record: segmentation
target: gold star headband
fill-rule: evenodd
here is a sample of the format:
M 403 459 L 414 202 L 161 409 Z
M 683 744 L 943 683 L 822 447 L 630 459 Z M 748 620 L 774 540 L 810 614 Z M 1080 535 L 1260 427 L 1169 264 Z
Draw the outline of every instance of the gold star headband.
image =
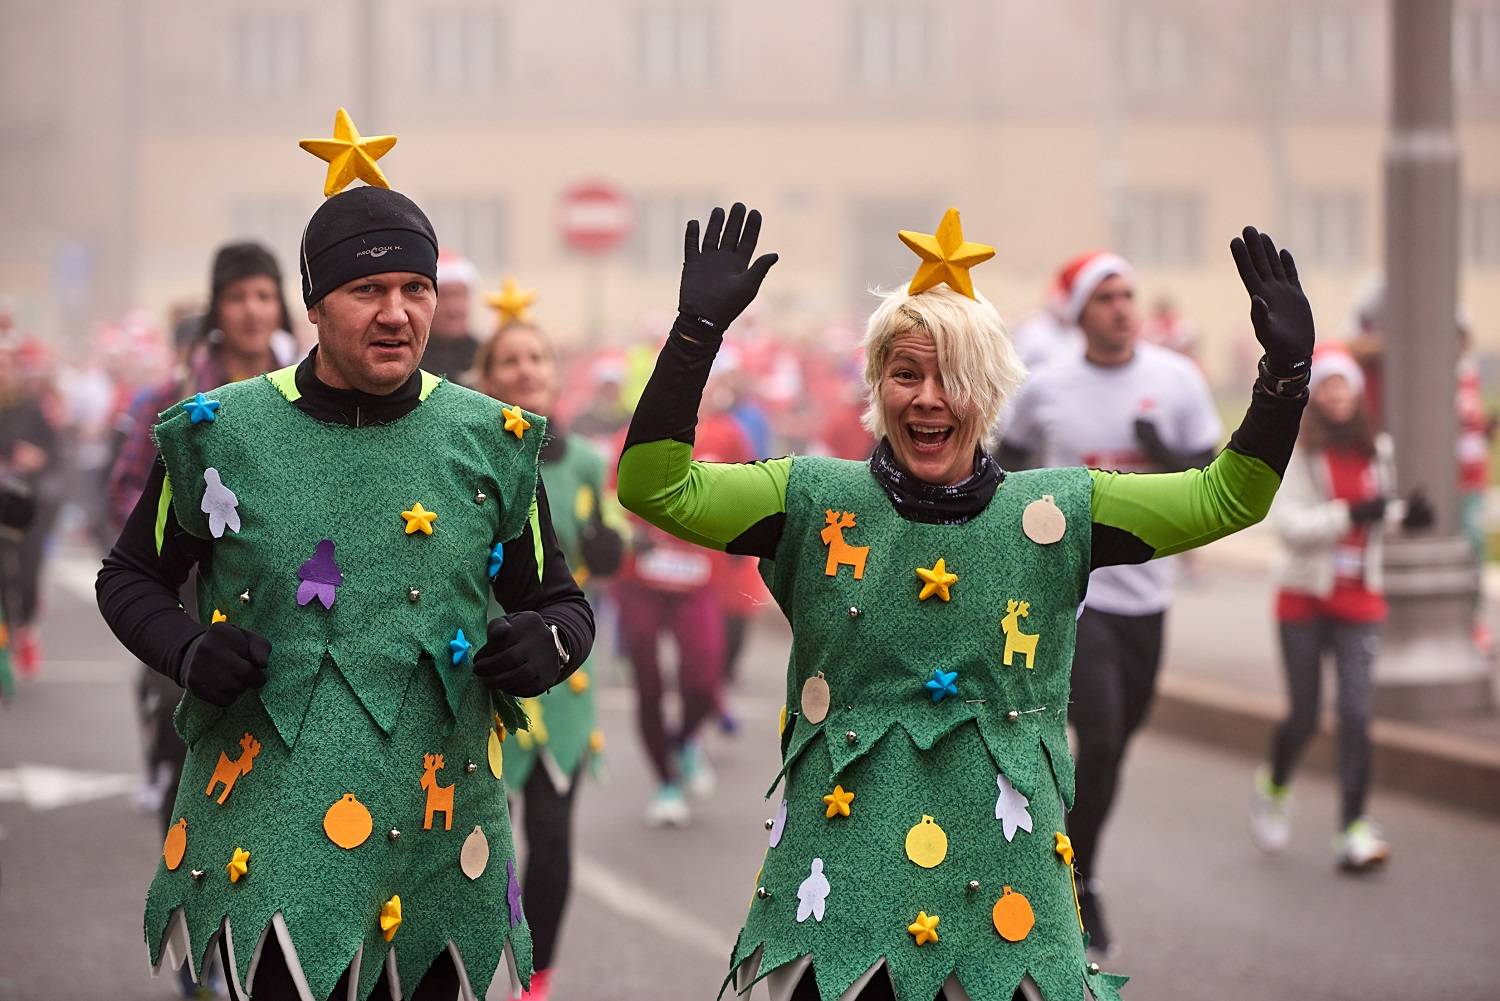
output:
M 499 328 L 514 323 L 529 323 L 529 310 L 538 297 L 534 289 L 521 289 L 513 277 L 506 277 L 499 292 L 485 293 L 485 303 L 496 312 Z
M 347 111 L 341 106 L 336 113 L 333 139 L 301 139 L 298 146 L 328 163 L 324 189 L 325 197 L 332 197 L 357 178 L 369 185 L 389 189 L 390 184 L 376 162 L 396 144 L 397 136 L 383 136 L 361 137 Z
M 996 249 L 989 245 L 964 241 L 958 210 L 950 207 L 944 214 L 935 233 L 931 235 L 905 230 L 899 231 L 898 236 L 907 247 L 917 254 L 921 261 L 908 287 L 909 294 L 914 295 L 944 283 L 972 300 L 976 297 L 968 270 L 993 257 Z

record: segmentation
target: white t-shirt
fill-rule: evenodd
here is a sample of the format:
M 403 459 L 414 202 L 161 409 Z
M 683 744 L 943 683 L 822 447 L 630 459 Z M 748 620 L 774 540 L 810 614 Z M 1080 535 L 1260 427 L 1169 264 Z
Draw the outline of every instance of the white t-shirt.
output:
M 1171 351 L 1146 343 L 1138 343 L 1131 361 L 1116 367 L 1095 366 L 1080 355 L 1057 359 L 1027 380 L 1008 408 L 1002 436 L 1009 445 L 1029 451 L 1037 465 L 1049 467 L 1087 466 L 1099 469 L 1144 472 L 1155 471 L 1135 435 L 1136 418 L 1152 419 L 1165 446 L 1178 453 L 1197 454 L 1217 448 L 1224 433 L 1204 377 L 1193 362 Z M 1100 568 L 1091 575 L 1085 606 L 1114 614 L 1141 615 L 1164 611 L 1171 599 L 1172 569 L 1166 560 L 1154 560 L 1144 564 Z

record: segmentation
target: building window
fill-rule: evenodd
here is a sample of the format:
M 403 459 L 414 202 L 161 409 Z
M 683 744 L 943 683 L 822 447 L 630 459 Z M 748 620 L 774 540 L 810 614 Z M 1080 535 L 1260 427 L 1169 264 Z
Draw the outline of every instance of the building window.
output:
M 1162 13 L 1138 11 L 1127 14 L 1123 33 L 1125 81 L 1131 88 L 1146 90 L 1173 88 L 1187 85 L 1189 76 L 1189 50 L 1187 30 L 1179 20 Z
M 1202 196 L 1195 192 L 1167 191 L 1134 191 L 1123 194 L 1120 207 L 1117 245 L 1126 257 L 1141 265 L 1170 266 L 1198 265 L 1203 261 L 1202 227 L 1203 223 Z
M 625 249 L 627 258 L 638 268 L 644 271 L 675 269 L 681 266 L 685 225 L 689 219 L 699 219 L 701 229 L 713 207 L 726 204 L 707 193 L 681 194 L 637 193 L 634 197 L 636 215 L 635 224 Z
M 853 58 L 854 78 L 859 85 L 872 88 L 884 88 L 924 83 L 933 72 L 932 46 L 935 19 L 940 15 L 934 7 L 909 3 L 865 3 L 857 6 L 853 13 Z
M 1473 266 L 1491 268 L 1500 267 L 1500 189 L 1490 191 L 1469 193 L 1465 199 L 1462 223 L 1464 256 L 1467 262 Z
M 1365 56 L 1365 22 L 1369 12 L 1343 9 L 1313 9 L 1300 9 L 1294 14 L 1288 42 L 1289 75 L 1295 84 L 1305 87 L 1333 88 L 1349 86 L 1364 78 Z
M 503 202 L 497 199 L 476 196 L 435 200 L 426 206 L 428 216 L 433 224 L 441 248 L 454 251 L 472 260 L 482 274 L 499 269 L 508 259 L 508 243 L 506 237 L 506 214 Z
M 1363 267 L 1366 263 L 1366 203 L 1364 195 L 1356 191 L 1314 190 L 1300 193 L 1293 198 L 1289 245 L 1294 248 L 1299 261 L 1328 268 L 1348 268 Z
M 717 47 L 717 10 L 700 6 L 646 7 L 637 13 L 637 48 L 640 79 L 649 86 L 704 85 L 712 82 L 715 76 L 715 51 Z
M 502 17 L 500 12 L 487 9 L 440 9 L 432 10 L 423 23 L 426 34 L 427 77 L 433 90 L 439 92 L 484 91 L 495 89 L 502 77 Z
M 1491 91 L 1500 89 L 1500 4 L 1492 3 L 1484 6 L 1472 4 L 1459 6 L 1455 9 L 1453 51 L 1455 81 L 1460 88 L 1472 91 Z
M 251 13 L 238 15 L 231 22 L 230 80 L 233 87 L 242 93 L 259 96 L 284 96 L 299 93 L 305 82 L 305 24 L 302 15 L 291 13 Z

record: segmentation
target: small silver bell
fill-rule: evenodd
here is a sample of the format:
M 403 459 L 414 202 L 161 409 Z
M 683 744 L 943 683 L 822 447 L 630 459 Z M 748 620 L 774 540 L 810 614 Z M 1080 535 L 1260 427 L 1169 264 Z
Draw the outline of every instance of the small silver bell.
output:
M 756 894 L 758 898 L 763 900 L 771 898 L 771 893 L 763 884 L 762 886 L 757 887 Z
M 421 591 L 415 587 L 408 590 L 408 601 L 414 604 L 418 602 L 421 596 Z
M 1101 969 L 1098 963 L 1092 961 L 1088 963 L 1088 973 L 1091 975 L 1097 975 Z
M 1017 710 L 1012 709 L 1005 715 L 1008 722 L 1013 723 L 1018 722 L 1020 714 Z
M 251 592 L 249 588 L 246 588 L 239 596 L 240 603 L 249 604 L 251 600 Z
M 848 610 L 848 617 L 851 619 L 856 619 L 862 615 L 862 611 L 856 606 L 851 606 Z
M 388 833 L 389 840 L 393 842 L 399 839 L 401 835 L 400 829 L 392 828 Z
M 845 737 L 847 743 L 851 745 L 855 744 L 858 739 L 858 735 L 856 731 L 851 730 L 846 732 Z
M 769 818 L 764 821 L 764 826 L 767 831 L 773 830 L 774 826 L 774 818 Z
M 477 764 L 470 759 L 466 761 L 465 767 L 465 771 L 468 775 L 474 773 L 477 769 Z
M 190 877 L 195 881 L 201 880 L 205 874 L 204 870 L 198 869 L 194 869 L 190 871 Z
M 487 495 L 482 491 L 477 491 L 474 498 L 474 503 L 477 505 L 483 505 L 487 499 Z
M 981 887 L 979 880 L 970 880 L 967 885 L 967 889 L 969 893 L 975 893 L 979 891 Z

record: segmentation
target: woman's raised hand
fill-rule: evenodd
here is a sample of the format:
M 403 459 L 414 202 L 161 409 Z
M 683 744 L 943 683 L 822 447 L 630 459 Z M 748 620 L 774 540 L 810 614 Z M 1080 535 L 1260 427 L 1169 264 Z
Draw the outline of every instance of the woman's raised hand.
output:
M 1251 298 L 1251 318 L 1255 333 L 1265 352 L 1267 366 L 1275 377 L 1292 378 L 1307 372 L 1314 346 L 1315 335 L 1312 311 L 1300 284 L 1295 263 L 1289 251 L 1277 248 L 1269 235 L 1247 226 L 1231 243 L 1231 252 L 1243 283 Z
M 762 282 L 779 255 L 771 253 L 752 260 L 758 241 L 762 220 L 758 210 L 747 210 L 744 204 L 735 202 L 727 216 L 722 208 L 713 208 L 700 244 L 699 224 L 696 219 L 688 221 L 685 236 L 685 255 L 679 295 L 679 311 L 683 316 L 721 334 L 754 299 Z

